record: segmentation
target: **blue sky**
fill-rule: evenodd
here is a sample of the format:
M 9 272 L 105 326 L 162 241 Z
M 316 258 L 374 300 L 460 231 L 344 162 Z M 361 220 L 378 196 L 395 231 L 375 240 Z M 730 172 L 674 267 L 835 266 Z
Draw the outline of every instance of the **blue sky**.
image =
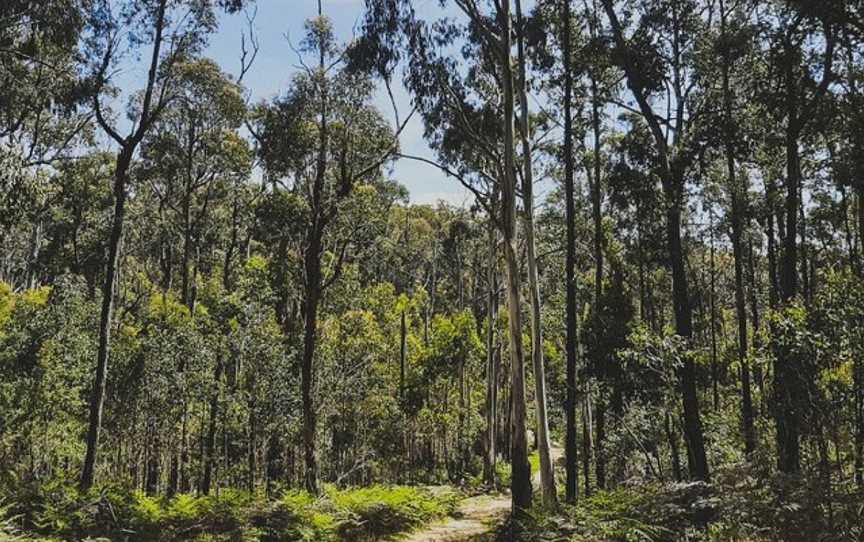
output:
M 297 43 L 303 38 L 305 21 L 317 14 L 317 0 L 256 0 L 257 14 L 254 25 L 260 48 L 256 61 L 245 77 L 244 83 L 251 93 L 252 102 L 274 97 L 286 88 L 297 69 L 298 61 L 287 40 Z M 469 193 L 454 179 L 447 178 L 434 167 L 416 161 L 400 160 L 395 165 L 391 176 L 409 189 L 412 203 L 434 203 L 440 199 L 459 205 L 470 203 Z M 218 32 L 212 37 L 206 54 L 220 64 L 226 72 L 235 74 L 239 71 L 241 34 L 248 26 L 243 14 L 222 17 Z M 351 39 L 363 13 L 363 0 L 324 0 L 324 12 L 332 21 L 338 38 L 344 42 Z M 400 143 L 404 152 L 427 157 L 433 156 L 423 139 L 422 122 L 415 115 L 402 133 Z M 411 110 L 410 97 L 397 80 L 392 87 L 401 116 Z M 387 118 L 392 118 L 392 108 L 385 91 L 382 87 L 375 97 L 375 104 Z M 437 0 L 417 0 L 415 8 L 423 15 L 434 15 L 440 10 Z

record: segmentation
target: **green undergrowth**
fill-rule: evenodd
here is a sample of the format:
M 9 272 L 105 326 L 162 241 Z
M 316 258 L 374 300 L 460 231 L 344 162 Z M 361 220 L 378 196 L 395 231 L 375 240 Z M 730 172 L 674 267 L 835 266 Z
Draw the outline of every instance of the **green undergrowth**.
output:
M 277 500 L 268 500 L 235 490 L 222 490 L 218 495 L 198 496 L 183 494 L 170 498 L 148 496 L 141 492 L 127 492 L 105 488 L 82 495 L 70 488 L 58 488 L 30 495 L 27 503 L 0 505 L 0 541 L 45 541 L 100 540 L 146 542 L 167 540 L 209 542 L 257 541 L 262 542 L 317 541 L 327 542 L 384 540 L 433 520 L 453 513 L 461 496 L 457 491 L 403 486 L 378 486 L 344 489 L 327 486 L 319 497 L 300 491 L 288 491 Z
M 719 472 L 714 483 L 641 483 L 598 492 L 579 499 L 576 505 L 562 505 L 554 514 L 536 505 L 517 526 L 521 528 L 520 542 L 796 542 L 864 542 L 864 496 L 850 485 L 835 484 L 829 492 L 816 481 L 807 478 L 757 477 L 743 469 L 735 472 Z M 490 540 L 511 541 L 512 524 L 502 526 Z

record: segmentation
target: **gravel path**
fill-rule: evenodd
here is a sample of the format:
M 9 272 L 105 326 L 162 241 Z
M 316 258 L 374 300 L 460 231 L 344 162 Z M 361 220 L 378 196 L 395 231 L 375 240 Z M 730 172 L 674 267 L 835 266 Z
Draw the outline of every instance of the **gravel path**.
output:
M 482 495 L 468 498 L 462 501 L 455 516 L 428 526 L 422 530 L 415 532 L 400 540 L 404 542 L 464 542 L 481 539 L 494 532 L 497 526 L 507 518 L 511 508 L 511 502 L 509 494 L 499 493 L 500 494 Z M 563 455 L 563 450 L 554 446 L 551 451 L 554 463 Z M 532 483 L 536 491 L 540 486 L 539 472 L 533 474 Z

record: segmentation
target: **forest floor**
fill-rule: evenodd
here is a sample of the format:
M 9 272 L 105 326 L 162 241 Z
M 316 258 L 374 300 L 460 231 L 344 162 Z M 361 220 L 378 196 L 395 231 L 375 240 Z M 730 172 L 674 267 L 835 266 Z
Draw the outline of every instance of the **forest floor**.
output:
M 404 542 L 461 542 L 487 540 L 495 533 L 500 524 L 506 520 L 511 509 L 511 501 L 509 493 L 496 493 L 465 498 L 460 504 L 454 516 L 415 532 L 400 540 Z M 559 458 L 563 456 L 563 450 L 553 444 L 551 451 L 553 464 L 558 462 Z M 539 469 L 532 475 L 532 484 L 536 491 L 540 487 L 540 476 Z

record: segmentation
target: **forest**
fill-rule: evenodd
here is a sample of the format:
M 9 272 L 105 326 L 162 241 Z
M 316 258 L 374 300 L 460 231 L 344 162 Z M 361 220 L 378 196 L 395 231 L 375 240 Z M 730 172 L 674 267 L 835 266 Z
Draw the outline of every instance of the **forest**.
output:
M 864 542 L 864 0 L 3 0 L 0 4 L 0 541 L 393 541 Z M 262 16 L 302 25 L 304 35 L 285 33 L 276 51 L 260 40 Z M 439 181 L 467 201 L 419 202 L 408 187 Z M 250 75 L 264 56 L 275 57 L 279 71 L 265 74 L 277 92 L 256 91 Z M 207 55 L 221 26 L 232 24 L 230 63 Z M 425 151 L 404 145 L 407 130 L 418 124 Z M 333 16 L 353 13 L 353 32 L 337 31 Z M 396 173 L 408 162 L 427 175 L 409 179 Z

